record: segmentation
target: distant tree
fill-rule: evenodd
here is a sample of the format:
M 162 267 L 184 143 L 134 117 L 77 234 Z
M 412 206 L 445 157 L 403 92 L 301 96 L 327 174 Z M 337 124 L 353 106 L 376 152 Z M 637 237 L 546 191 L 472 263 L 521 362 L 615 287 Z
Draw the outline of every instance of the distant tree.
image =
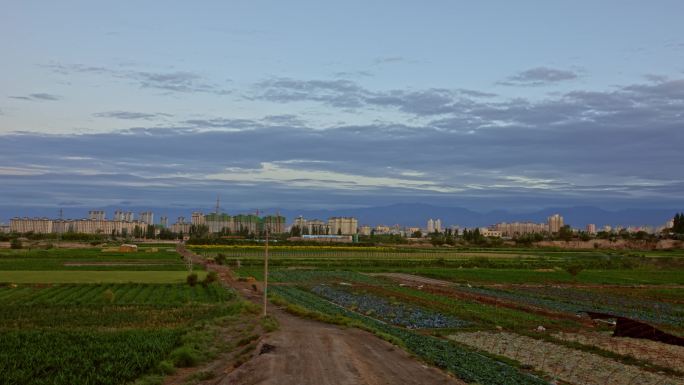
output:
M 677 213 L 674 218 L 673 223 L 672 232 L 678 234 L 684 234 L 684 213 Z
M 154 226 L 155 225 L 148 225 L 146 231 L 146 238 L 150 239 L 154 239 L 156 236 L 156 230 Z
M 189 232 L 191 237 L 196 238 L 205 239 L 203 238 L 208 238 L 209 234 L 209 229 L 207 225 L 191 225 L 190 230 Z
M 572 239 L 574 235 L 572 229 L 569 225 L 565 225 L 559 229 L 558 238 L 564 241 L 568 241 Z
M 422 231 L 418 230 L 416 231 L 414 231 L 411 236 L 413 238 L 422 238 Z
M 22 242 L 17 238 L 15 238 L 11 240 L 10 244 L 10 248 L 13 249 L 22 249 Z
M 198 282 L 198 276 L 196 273 L 192 273 L 187 276 L 186 281 L 189 286 L 195 286 Z
M 290 234 L 293 237 L 297 237 L 301 236 L 301 230 L 300 226 L 292 226 Z
M 342 235 L 342 230 L 340 229 L 342 228 L 338 229 L 337 234 L 338 235 Z

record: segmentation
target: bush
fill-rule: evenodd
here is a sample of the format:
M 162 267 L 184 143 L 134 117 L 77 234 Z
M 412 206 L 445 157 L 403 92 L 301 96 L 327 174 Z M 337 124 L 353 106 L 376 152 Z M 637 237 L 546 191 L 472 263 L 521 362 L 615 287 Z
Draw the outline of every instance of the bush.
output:
M 218 254 L 214 259 L 217 264 L 222 265 L 226 264 L 227 260 L 227 259 L 226 255 L 222 253 L 218 253 Z
M 172 374 L 175 372 L 175 368 L 172 362 L 165 360 L 160 362 L 157 366 L 157 370 L 162 374 L 169 375 L 167 374 Z
M 187 276 L 186 281 L 189 286 L 193 286 L 194 287 L 198 282 L 198 276 L 196 273 L 192 273 Z
M 22 249 L 22 242 L 18 239 L 16 238 L 11 240 L 10 247 L 12 249 Z
M 171 360 L 176 367 L 191 367 L 197 365 L 199 362 L 199 358 L 196 351 L 187 346 L 183 346 L 178 348 L 171 352 L 170 356 Z
M 210 284 L 217 281 L 218 280 L 218 276 L 216 272 L 214 271 L 212 271 L 208 273 L 202 283 L 205 287 Z
M 107 289 L 104 293 L 103 291 L 103 299 L 108 303 L 113 303 L 115 299 L 115 294 L 111 289 Z

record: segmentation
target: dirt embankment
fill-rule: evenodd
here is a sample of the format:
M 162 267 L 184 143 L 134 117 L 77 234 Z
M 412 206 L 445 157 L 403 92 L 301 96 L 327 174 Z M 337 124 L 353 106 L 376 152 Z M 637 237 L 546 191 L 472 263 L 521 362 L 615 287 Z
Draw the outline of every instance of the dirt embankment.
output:
M 546 241 L 536 242 L 534 246 L 543 247 L 553 247 L 571 249 L 602 249 L 625 250 L 656 250 L 679 249 L 684 248 L 684 243 L 681 241 L 664 239 L 656 242 L 639 240 L 628 240 L 620 239 L 613 241 L 602 239 L 594 239 L 596 240 L 582 241 L 577 240 L 569 241 Z
M 398 348 L 368 332 L 352 328 L 342 328 L 337 326 L 300 318 L 289 314 L 274 306 L 270 306 L 268 312 L 278 320 L 279 329 L 262 338 L 253 358 L 235 370 L 211 381 L 212 384 L 231 385 L 250 385 L 265 384 L 292 385 L 376 385 L 385 384 L 434 385 L 441 384 L 464 385 L 465 383 L 450 376 L 436 368 L 427 366 L 415 359 L 402 349 Z M 208 269 L 217 271 L 222 282 L 234 288 L 249 300 L 261 304 L 261 293 L 255 292 L 250 283 L 235 281 L 229 269 L 225 266 L 209 265 Z M 178 252 L 198 263 L 203 262 L 201 258 L 179 246 Z

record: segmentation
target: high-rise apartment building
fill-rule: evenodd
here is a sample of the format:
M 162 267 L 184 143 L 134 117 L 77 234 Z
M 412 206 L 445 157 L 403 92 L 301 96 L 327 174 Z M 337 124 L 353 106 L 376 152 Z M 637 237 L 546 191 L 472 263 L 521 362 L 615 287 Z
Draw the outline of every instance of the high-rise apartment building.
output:
M 105 220 L 105 213 L 104 211 L 96 210 L 90 210 L 89 213 L 88 219 L 93 220 Z
M 558 233 L 560 230 L 564 225 L 563 217 L 559 214 L 555 214 L 549 217 L 548 218 L 548 222 L 549 232 L 554 233 Z
M 353 235 L 357 233 L 358 226 L 358 222 L 356 218 L 350 217 L 332 217 L 328 219 L 328 226 L 330 230 L 330 235 Z
M 434 233 L 435 231 L 435 224 L 434 220 L 430 218 L 427 222 L 427 232 L 430 233 Z
M 594 224 L 588 224 L 586 227 L 586 232 L 590 234 L 596 234 L 596 225 Z
M 153 225 L 154 223 L 154 216 L 153 212 L 147 211 L 145 212 L 140 213 L 140 222 L 142 222 L 148 225 Z
M 191 216 L 191 224 L 194 225 L 204 225 L 205 223 L 205 217 L 203 213 L 199 212 L 193 212 Z

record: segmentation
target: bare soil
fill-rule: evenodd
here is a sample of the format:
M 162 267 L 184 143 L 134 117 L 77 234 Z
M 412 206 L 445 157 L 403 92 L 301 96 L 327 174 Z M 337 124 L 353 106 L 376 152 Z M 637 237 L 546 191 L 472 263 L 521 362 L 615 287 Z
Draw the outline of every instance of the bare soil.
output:
M 265 337 L 261 343 L 274 347 L 270 351 L 258 355 L 221 380 L 219 384 L 226 385 L 230 384 L 251 385 L 260 384 L 301 385 L 404 384 L 426 385 L 435 384 L 464 384 L 439 370 L 420 363 L 404 351 L 382 340 L 367 332 L 351 328 L 343 329 L 336 326 L 299 318 L 279 310 L 273 311 L 280 324 L 279 330 Z

